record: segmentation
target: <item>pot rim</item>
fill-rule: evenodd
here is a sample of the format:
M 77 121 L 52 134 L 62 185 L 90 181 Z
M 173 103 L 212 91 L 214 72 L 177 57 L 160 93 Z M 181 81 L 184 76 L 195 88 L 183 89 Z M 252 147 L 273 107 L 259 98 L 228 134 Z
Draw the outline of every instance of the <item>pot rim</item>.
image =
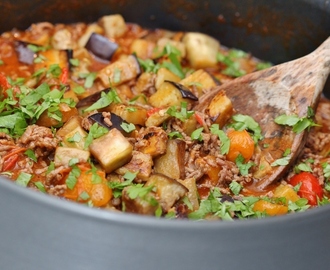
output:
M 77 215 L 96 220 L 100 222 L 110 222 L 119 225 L 129 225 L 129 224 L 142 227 L 157 227 L 165 229 L 181 229 L 185 230 L 189 229 L 196 230 L 232 230 L 233 228 L 240 229 L 251 227 L 261 226 L 263 227 L 269 225 L 274 226 L 289 222 L 299 223 L 304 220 L 309 219 L 313 219 L 322 215 L 330 214 L 330 206 L 325 205 L 302 212 L 288 214 L 279 216 L 256 219 L 252 219 L 228 221 L 196 221 L 185 219 L 180 220 L 176 219 L 157 218 L 152 216 L 146 216 L 137 214 L 109 211 L 103 209 L 91 208 L 81 204 L 60 199 L 57 197 L 34 191 L 28 188 L 20 186 L 9 180 L 4 177 L 0 176 L 0 188 L 5 190 L 10 193 L 15 194 L 25 201 L 42 204 L 46 207 L 50 207 L 60 211 L 64 211 L 71 215 Z

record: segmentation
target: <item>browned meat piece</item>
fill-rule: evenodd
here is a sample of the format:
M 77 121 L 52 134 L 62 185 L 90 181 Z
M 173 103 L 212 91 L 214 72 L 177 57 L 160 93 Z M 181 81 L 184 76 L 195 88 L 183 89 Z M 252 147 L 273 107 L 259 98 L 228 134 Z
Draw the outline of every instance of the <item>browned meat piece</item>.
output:
M 59 142 L 59 141 L 53 134 L 50 128 L 34 125 L 32 125 L 27 127 L 26 131 L 24 133 L 18 141 L 18 143 L 23 145 L 28 148 L 36 150 L 35 151 L 36 156 L 44 156 L 48 154 L 52 151 L 54 151 Z
M 149 154 L 145 154 L 141 152 L 137 151 L 133 151 L 133 155 L 131 161 L 125 165 L 116 170 L 116 173 L 123 175 L 127 172 L 138 172 L 137 177 L 138 179 L 146 181 L 150 175 L 152 171 L 153 161 L 150 155 Z
M 141 152 L 146 154 L 150 154 L 153 157 L 155 157 L 165 153 L 168 139 L 168 137 L 165 131 L 161 128 L 152 126 L 153 127 L 142 128 L 139 133 L 137 137 L 137 142 L 135 145 L 135 149 Z

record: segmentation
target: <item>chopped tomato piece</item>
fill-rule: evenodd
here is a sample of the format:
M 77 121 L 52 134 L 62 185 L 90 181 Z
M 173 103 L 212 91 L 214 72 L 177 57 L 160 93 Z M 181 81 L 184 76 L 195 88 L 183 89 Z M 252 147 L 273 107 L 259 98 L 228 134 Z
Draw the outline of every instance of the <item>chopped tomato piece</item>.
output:
M 62 72 L 60 78 L 60 80 L 62 84 L 66 84 L 68 80 L 69 71 L 68 68 L 64 67 L 63 69 L 62 67 Z
M 300 173 L 295 175 L 289 179 L 288 183 L 294 186 L 301 184 L 301 185 L 298 191 L 298 195 L 308 200 L 309 204 L 314 206 L 317 205 L 318 197 L 320 200 L 323 196 L 323 190 L 318 180 L 312 173 L 308 172 L 302 172 Z
M 197 121 L 201 126 L 204 126 L 205 123 L 203 118 L 197 113 L 195 111 L 195 114 L 194 114 Z
M 6 76 L 1 73 L 0 74 L 0 88 L 3 88 L 1 89 L 6 90 L 11 87 L 6 77 Z
M 147 111 L 147 117 L 149 117 L 153 114 L 161 110 L 161 108 L 153 108 Z

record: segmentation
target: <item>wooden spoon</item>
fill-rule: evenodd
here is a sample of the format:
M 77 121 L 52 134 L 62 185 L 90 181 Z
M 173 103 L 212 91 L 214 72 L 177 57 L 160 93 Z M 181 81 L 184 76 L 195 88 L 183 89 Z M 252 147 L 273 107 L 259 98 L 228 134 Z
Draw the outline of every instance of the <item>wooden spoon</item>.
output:
M 287 171 L 301 152 L 305 144 L 308 132 L 306 130 L 298 134 L 294 133 L 291 127 L 275 124 L 274 119 L 278 116 L 284 114 L 294 114 L 304 118 L 307 114 L 308 107 L 316 109 L 320 97 L 326 80 L 330 71 L 330 37 L 313 52 L 301 58 L 263 70 L 246 75 L 224 84 L 218 87 L 201 97 L 200 101 L 195 110 L 206 111 L 209 103 L 224 90 L 227 96 L 231 99 L 234 108 L 238 113 L 248 115 L 254 118 L 260 125 L 264 139 L 259 142 L 261 160 L 267 169 L 263 174 L 261 169 L 254 175 L 255 179 L 251 187 L 254 191 L 262 191 L 266 190 L 268 186 L 281 178 Z M 291 153 L 289 157 L 289 164 L 284 166 L 269 166 L 276 160 L 282 157 L 287 148 L 291 149 Z

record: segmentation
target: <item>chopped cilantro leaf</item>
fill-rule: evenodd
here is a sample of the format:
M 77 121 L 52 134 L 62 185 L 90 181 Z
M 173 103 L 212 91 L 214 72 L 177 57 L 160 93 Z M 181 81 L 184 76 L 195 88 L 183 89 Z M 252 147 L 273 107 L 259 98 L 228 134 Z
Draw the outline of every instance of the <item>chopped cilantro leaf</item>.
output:
M 219 124 L 213 124 L 210 128 L 211 133 L 218 136 L 221 144 L 220 145 L 221 154 L 223 155 L 228 154 L 230 146 L 230 141 L 228 137 L 227 136 L 224 131 L 219 129 Z
M 127 189 L 128 197 L 129 195 L 130 199 L 136 199 L 137 197 L 141 198 L 144 198 L 152 191 L 153 187 L 154 186 L 145 186 L 142 184 L 137 184 L 135 185 L 129 186 Z
M 72 190 L 75 186 L 81 173 L 81 171 L 77 166 L 73 166 L 72 169 L 69 174 L 66 180 L 66 184 L 69 189 Z
M 86 91 L 84 87 L 80 86 L 77 86 L 73 88 L 74 93 L 79 94 L 77 95 L 82 94 Z
M 69 60 L 70 64 L 75 67 L 79 66 L 80 61 L 78 60 L 80 59 L 75 59 L 73 58 Z
M 251 132 L 252 132 L 252 137 L 255 143 L 262 139 L 261 129 L 258 123 L 251 117 L 247 115 L 237 114 L 232 117 L 233 121 L 229 126 L 234 128 L 236 130 L 243 130 L 245 129 Z
M 194 140 L 202 141 L 203 139 L 202 135 L 201 135 L 204 128 L 202 127 L 200 128 L 199 128 L 195 130 L 191 133 L 191 139 Z
M 125 132 L 129 133 L 135 130 L 136 129 L 135 125 L 131 123 L 127 123 L 123 122 L 120 126 L 122 127 Z
M 89 107 L 84 110 L 86 112 L 87 112 L 100 109 L 108 106 L 112 103 L 114 102 L 118 103 L 122 101 L 120 99 L 118 96 L 117 92 L 113 89 L 107 93 L 103 92 L 102 91 L 100 99 L 93 104 Z
M 79 199 L 83 201 L 87 201 L 90 197 L 88 193 L 86 191 L 82 191 L 79 195 L 78 201 Z
M 121 70 L 117 68 L 114 69 L 113 82 L 115 83 L 119 83 L 121 80 Z
M 97 72 L 93 72 L 89 73 L 83 73 L 79 74 L 79 75 L 80 78 L 84 78 L 85 80 L 84 87 L 87 88 L 91 88 L 93 86 L 94 82 L 95 79 L 97 74 L 95 73 Z
M 28 184 L 32 178 L 32 175 L 24 172 L 20 172 L 20 173 L 17 178 L 16 180 L 16 184 L 21 185 L 19 186 L 27 187 Z
M 36 182 L 34 182 L 34 184 L 38 189 L 40 191 L 44 193 L 46 193 L 46 191 L 45 187 L 42 182 L 38 181 Z
M 153 60 L 152 59 L 148 59 L 144 60 L 140 58 L 138 58 L 138 61 L 140 65 L 146 73 L 157 73 L 158 69 L 159 71 L 160 66 L 159 64 L 155 64 Z
M 87 136 L 86 139 L 85 143 L 84 148 L 87 149 L 94 139 L 98 138 L 106 134 L 109 130 L 106 128 L 99 125 L 97 124 L 99 123 L 94 123 L 91 127 Z
M 82 136 L 79 132 L 75 132 L 75 134 L 73 136 L 68 138 L 67 141 L 72 143 L 75 142 L 80 142 L 82 138 Z
M 295 114 L 291 115 L 286 115 L 284 114 L 279 116 L 275 118 L 274 122 L 280 125 L 285 125 L 293 127 L 293 131 L 298 134 L 302 132 L 303 130 L 308 129 L 314 126 L 319 126 L 311 119 L 314 115 L 313 111 L 309 106 L 307 116 L 305 117 L 300 118 L 296 115 Z
M 230 190 L 232 191 L 234 195 L 238 195 L 242 189 L 243 188 L 241 184 L 235 181 L 232 181 L 229 186 Z
M 172 132 L 171 132 L 168 134 L 169 138 L 173 139 L 178 138 L 183 138 L 183 135 L 178 131 L 174 131 Z
M 29 157 L 29 158 L 35 162 L 37 162 L 37 158 L 34 151 L 31 149 L 29 149 L 25 151 L 24 154 Z
M 71 167 L 79 163 L 79 159 L 77 158 L 71 158 L 69 161 L 68 165 Z
M 181 102 L 181 106 L 180 111 L 176 110 L 179 109 L 175 106 L 171 106 L 166 112 L 168 114 L 173 117 L 177 118 L 183 122 L 187 119 L 189 119 L 194 113 L 194 111 L 188 111 L 187 108 L 187 102 Z
M 244 163 L 244 158 L 240 153 L 235 160 L 235 162 L 242 176 L 248 175 L 248 172 L 251 167 L 255 165 L 253 162 Z

